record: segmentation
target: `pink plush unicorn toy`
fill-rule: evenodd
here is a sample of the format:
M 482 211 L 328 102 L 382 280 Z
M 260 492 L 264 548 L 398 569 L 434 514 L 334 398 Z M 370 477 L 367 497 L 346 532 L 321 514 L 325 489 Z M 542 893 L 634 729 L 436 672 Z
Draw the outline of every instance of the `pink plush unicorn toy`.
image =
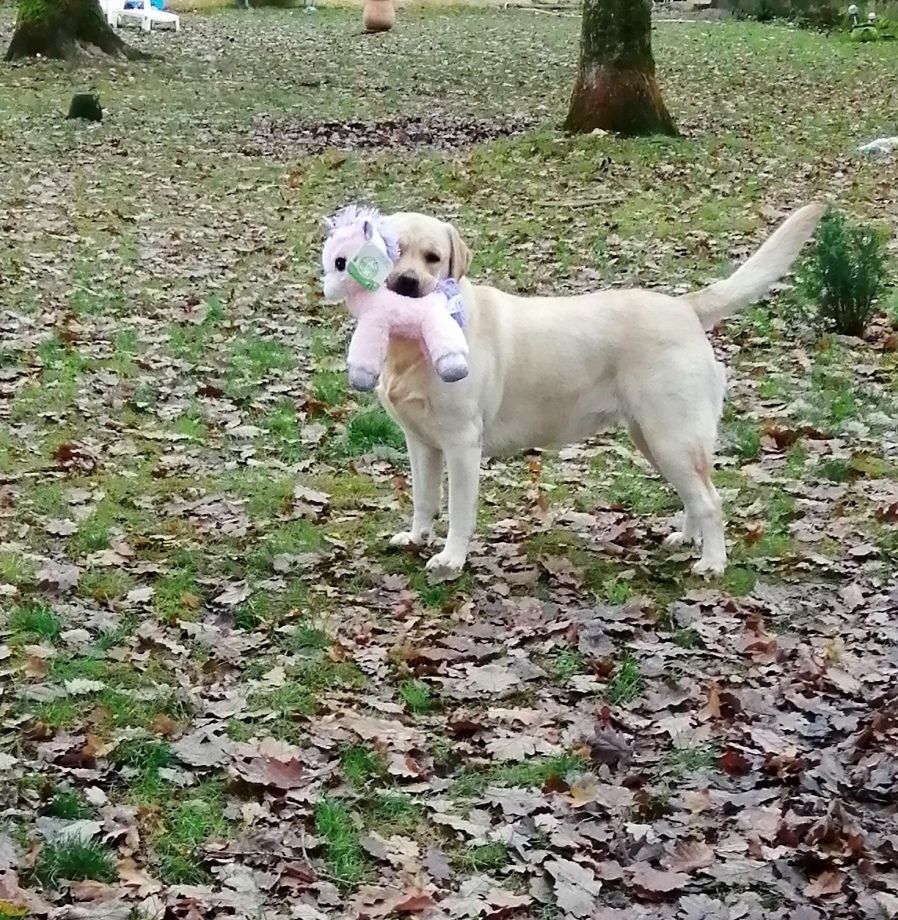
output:
M 335 303 L 344 301 L 358 322 L 350 343 L 347 359 L 350 385 L 359 390 L 372 390 L 384 366 L 390 336 L 419 339 L 440 378 L 447 383 L 463 379 L 468 373 L 468 345 L 462 329 L 462 307 L 457 285 L 453 279 L 442 281 L 434 292 L 422 298 L 405 297 L 382 287 L 399 255 L 398 240 L 391 234 L 377 211 L 350 205 L 330 219 L 322 259 L 324 272 L 323 287 L 326 300 Z

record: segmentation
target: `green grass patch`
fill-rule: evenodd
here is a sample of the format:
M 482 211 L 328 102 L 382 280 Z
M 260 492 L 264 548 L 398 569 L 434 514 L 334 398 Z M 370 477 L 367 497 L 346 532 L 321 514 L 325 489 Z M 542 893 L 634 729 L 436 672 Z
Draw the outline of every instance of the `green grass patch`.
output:
M 284 401 L 258 420 L 259 427 L 266 429 L 267 435 L 258 441 L 260 449 L 267 451 L 274 451 L 285 463 L 295 463 L 306 455 L 306 449 L 300 438 L 300 422 L 296 408 L 290 401 Z
M 43 814 L 55 818 L 70 820 L 82 819 L 91 815 L 93 810 L 80 796 L 76 790 L 60 788 L 45 805 L 42 810 Z
M 266 692 L 252 694 L 249 699 L 249 705 L 252 710 L 261 710 L 267 717 L 265 725 L 273 736 L 285 740 L 292 740 L 297 738 L 300 731 L 299 724 L 301 717 L 309 717 L 315 714 L 317 697 L 316 693 L 302 682 L 290 681 L 282 686 Z
M 142 772 L 147 771 L 157 771 L 162 768 L 168 767 L 172 764 L 173 756 L 170 745 L 166 742 L 150 739 L 129 739 L 120 743 L 111 754 L 111 758 L 114 763 L 124 766 L 132 767 Z
M 384 792 L 376 795 L 370 800 L 366 808 L 367 824 L 383 836 L 394 834 L 409 834 L 420 824 L 424 817 L 423 809 L 407 795 L 396 792 Z
M 30 603 L 15 606 L 10 613 L 8 623 L 8 630 L 21 641 L 41 640 L 51 642 L 56 642 L 62 630 L 61 620 L 51 608 L 42 604 Z
M 619 663 L 615 669 L 613 677 L 608 686 L 607 694 L 609 701 L 616 705 L 622 705 L 630 702 L 641 694 L 643 684 L 638 664 L 635 659 L 627 655 Z
M 729 426 L 727 441 L 729 449 L 737 456 L 744 461 L 749 461 L 757 459 L 761 452 L 761 440 L 759 428 L 754 423 L 747 421 L 740 421 Z
M 510 863 L 510 854 L 507 846 L 501 842 L 493 842 L 482 845 L 458 850 L 454 857 L 453 862 L 460 871 L 471 873 L 487 873 L 499 871 Z
M 336 407 L 340 406 L 348 399 L 348 385 L 345 373 L 334 371 L 319 371 L 312 377 L 312 392 L 315 399 L 329 406 Z
M 288 512 L 292 506 L 292 496 L 296 480 L 290 476 L 273 476 L 269 473 L 246 469 L 242 469 L 231 474 L 223 480 L 222 485 L 225 490 L 246 501 L 246 511 L 252 519 L 267 518 L 275 518 Z
M 91 570 L 81 577 L 78 587 L 78 593 L 83 597 L 88 597 L 102 604 L 110 604 L 115 601 L 121 600 L 134 586 L 134 581 L 128 574 L 118 570 Z
M 49 675 L 55 682 L 62 683 L 67 681 L 83 679 L 87 680 L 102 681 L 107 677 L 109 669 L 107 663 L 103 658 L 91 655 L 81 656 L 59 656 L 51 660 L 49 664 Z
M 348 456 L 358 456 L 380 450 L 401 451 L 405 450 L 405 439 L 401 430 L 382 408 L 375 406 L 357 410 L 348 419 L 340 450 Z
M 195 618 L 202 599 L 201 590 L 196 581 L 196 575 L 192 567 L 173 572 L 156 580 L 152 602 L 155 613 L 164 622 L 173 623 L 179 620 L 191 620 Z
M 146 522 L 143 512 L 127 503 L 111 495 L 101 500 L 90 514 L 79 523 L 77 531 L 68 539 L 68 550 L 75 555 L 87 555 L 107 548 L 115 531 L 126 531 L 132 534 L 139 531 Z M 120 483 L 109 483 L 110 491 Z
M 185 792 L 185 798 L 166 807 L 162 815 L 160 824 L 152 839 L 152 848 L 158 878 L 166 884 L 175 885 L 201 884 L 209 878 L 202 852 L 202 845 L 210 838 L 227 836 L 229 824 L 222 814 L 225 803 L 221 785 L 214 782 L 208 782 Z
M 698 632 L 690 628 L 680 628 L 674 633 L 673 640 L 676 645 L 685 649 L 701 648 L 701 638 Z
M 307 620 L 301 620 L 285 637 L 283 641 L 284 648 L 291 651 L 305 653 L 320 651 L 330 648 L 334 642 L 333 638 L 324 630 L 320 627 Z
M 276 340 L 250 336 L 238 341 L 231 354 L 231 366 L 237 375 L 248 377 L 262 377 L 277 371 L 290 370 L 294 364 L 294 353 L 286 345 Z
M 477 768 L 465 771 L 457 777 L 451 788 L 451 795 L 456 798 L 467 798 L 479 795 L 488 785 L 542 788 L 551 780 L 564 781 L 569 774 L 581 772 L 586 769 L 587 763 L 581 756 L 573 754 L 562 754 L 553 757 L 535 758 L 525 762 L 506 764 L 490 768 Z
M 53 700 L 39 704 L 33 707 L 28 707 L 27 711 L 32 712 L 35 721 L 50 728 L 68 728 L 80 720 L 85 714 L 83 705 L 72 699 L 66 699 Z
M 708 744 L 690 746 L 676 747 L 669 751 L 663 762 L 664 769 L 677 776 L 683 777 L 700 772 L 706 772 L 717 768 L 720 754 L 716 746 Z
M 340 758 L 341 767 L 344 774 L 351 784 L 357 788 L 361 788 L 378 781 L 382 781 L 387 776 L 386 761 L 381 754 L 364 745 L 354 745 L 343 749 Z
M 247 569 L 261 575 L 270 573 L 274 558 L 279 555 L 296 555 L 317 550 L 321 547 L 323 540 L 322 534 L 313 523 L 303 520 L 295 520 L 269 531 L 258 546 L 247 553 Z
M 398 689 L 399 695 L 410 712 L 417 714 L 425 714 L 433 709 L 436 703 L 429 685 L 419 680 L 407 680 L 400 683 Z
M 47 888 L 54 889 L 64 880 L 72 881 L 91 880 L 109 883 L 114 882 L 118 875 L 115 860 L 112 853 L 105 847 L 95 841 L 71 840 L 47 844 L 40 850 L 32 872 L 34 878 Z
M 723 586 L 728 592 L 734 596 L 748 596 L 754 588 L 757 580 L 757 576 L 755 572 L 750 569 L 740 566 L 730 565 L 724 574 L 723 581 Z
M 345 805 L 326 796 L 318 804 L 315 810 L 315 830 L 322 843 L 329 874 L 343 890 L 353 890 L 367 876 L 369 869 L 367 860 L 359 843 L 358 832 L 350 814 Z
M 558 649 L 549 657 L 546 663 L 546 668 L 554 680 L 559 683 L 566 683 L 575 675 L 584 673 L 588 670 L 587 666 L 588 662 L 586 655 L 575 648 L 567 646 Z
M 677 499 L 672 490 L 667 488 L 660 478 L 642 469 L 632 462 L 628 463 L 616 458 L 612 462 L 616 465 L 607 489 L 607 501 L 626 508 L 636 515 L 660 515 L 677 509 Z
M 36 580 L 37 568 L 33 561 L 16 552 L 8 551 L 0 551 L 0 583 L 4 583 L 19 587 L 31 586 Z

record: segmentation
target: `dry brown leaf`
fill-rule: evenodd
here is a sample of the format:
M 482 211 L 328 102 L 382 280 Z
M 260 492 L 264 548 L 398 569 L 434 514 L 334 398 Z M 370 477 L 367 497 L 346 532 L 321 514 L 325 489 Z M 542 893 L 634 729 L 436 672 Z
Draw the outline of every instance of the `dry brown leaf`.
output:
M 690 881 L 689 876 L 681 872 L 665 871 L 656 870 L 647 863 L 638 863 L 630 873 L 630 881 L 633 886 L 653 894 L 670 892 L 685 887 Z
M 806 886 L 804 890 L 804 895 L 809 898 L 819 898 L 834 895 L 840 893 L 847 877 L 844 872 L 836 870 L 829 870 L 824 872 Z
M 545 862 L 545 869 L 552 876 L 557 903 L 567 916 L 576 917 L 589 917 L 595 909 L 602 884 L 590 867 L 566 859 L 558 858 Z
M 664 862 L 667 869 L 675 873 L 688 873 L 710 866 L 715 860 L 714 852 L 705 842 L 697 840 L 678 840 Z
M 230 769 L 233 774 L 254 785 L 269 786 L 277 789 L 286 790 L 300 788 L 308 783 L 307 771 L 303 762 L 301 749 L 272 738 L 234 745 L 233 755 L 234 759 Z

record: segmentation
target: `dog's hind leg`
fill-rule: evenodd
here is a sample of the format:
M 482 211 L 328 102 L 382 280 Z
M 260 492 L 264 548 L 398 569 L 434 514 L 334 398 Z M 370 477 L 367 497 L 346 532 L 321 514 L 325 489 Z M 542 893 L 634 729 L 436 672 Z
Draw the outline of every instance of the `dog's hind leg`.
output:
M 675 431 L 659 418 L 656 426 L 641 420 L 640 427 L 654 463 L 662 474 L 677 492 L 684 504 L 685 518 L 683 531 L 672 535 L 667 542 L 673 546 L 689 540 L 696 542 L 701 538 L 702 556 L 692 569 L 698 574 L 722 574 L 726 566 L 726 548 L 720 498 L 711 480 L 716 424 L 711 417 L 679 426 Z
M 682 529 L 671 534 L 664 540 L 664 545 L 670 547 L 677 547 L 685 543 L 691 542 L 696 545 L 700 544 L 701 538 L 701 532 L 699 524 L 684 509 Z M 646 458 L 656 471 L 664 475 L 652 453 L 641 427 L 637 422 L 631 421 L 629 427 L 630 433 L 634 444 Z

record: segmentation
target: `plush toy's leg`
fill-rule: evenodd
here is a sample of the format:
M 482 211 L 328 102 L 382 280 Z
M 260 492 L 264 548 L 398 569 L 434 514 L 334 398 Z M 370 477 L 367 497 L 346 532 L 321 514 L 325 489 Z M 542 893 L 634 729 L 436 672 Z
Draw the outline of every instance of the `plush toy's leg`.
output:
M 446 382 L 454 382 L 462 379 L 468 375 L 467 342 L 461 329 L 448 312 L 441 310 L 431 310 L 422 322 L 421 331 L 426 349 L 439 376 Z
M 356 390 L 369 391 L 373 389 L 380 374 L 386 357 L 389 338 L 388 326 L 362 315 L 353 334 L 347 354 L 348 374 L 350 385 Z

